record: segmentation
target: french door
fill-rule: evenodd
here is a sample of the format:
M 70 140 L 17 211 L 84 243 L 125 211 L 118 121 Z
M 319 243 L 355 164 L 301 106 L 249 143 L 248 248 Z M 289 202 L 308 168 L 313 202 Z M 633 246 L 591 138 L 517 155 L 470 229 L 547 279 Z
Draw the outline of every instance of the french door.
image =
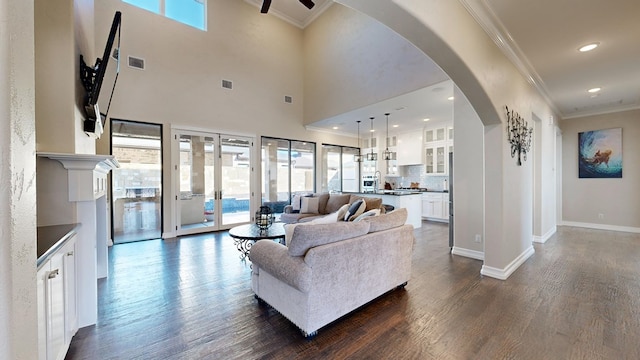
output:
M 173 139 L 177 153 L 174 157 L 174 169 L 176 177 L 176 235 L 182 235 L 225 229 L 251 221 L 251 182 L 252 176 L 251 157 L 254 139 L 221 134 L 174 130 Z

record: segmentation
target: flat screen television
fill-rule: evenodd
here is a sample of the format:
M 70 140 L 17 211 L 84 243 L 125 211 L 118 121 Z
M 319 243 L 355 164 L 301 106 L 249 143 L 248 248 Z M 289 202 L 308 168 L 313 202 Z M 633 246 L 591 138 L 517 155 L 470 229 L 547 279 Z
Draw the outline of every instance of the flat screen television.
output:
M 86 64 L 82 55 L 80 55 L 80 77 L 85 91 L 84 106 L 87 117 L 84 121 L 83 129 L 86 134 L 93 137 L 100 138 L 103 131 L 103 121 L 106 120 L 115 88 L 119 72 L 120 64 L 120 42 L 121 12 L 117 11 L 114 16 L 102 58 L 97 58 L 94 66 L 90 66 Z M 98 104 L 99 99 L 103 82 L 109 61 L 110 54 L 114 48 L 114 42 L 115 46 L 114 58 L 116 62 L 115 74 L 106 111 L 101 114 Z

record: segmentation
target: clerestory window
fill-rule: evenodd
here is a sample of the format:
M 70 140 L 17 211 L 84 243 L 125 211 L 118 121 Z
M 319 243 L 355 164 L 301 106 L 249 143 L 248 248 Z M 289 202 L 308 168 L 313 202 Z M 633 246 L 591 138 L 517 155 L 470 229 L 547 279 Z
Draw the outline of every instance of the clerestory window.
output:
M 206 4 L 207 0 L 121 0 L 124 2 L 171 19 L 202 30 L 206 32 Z

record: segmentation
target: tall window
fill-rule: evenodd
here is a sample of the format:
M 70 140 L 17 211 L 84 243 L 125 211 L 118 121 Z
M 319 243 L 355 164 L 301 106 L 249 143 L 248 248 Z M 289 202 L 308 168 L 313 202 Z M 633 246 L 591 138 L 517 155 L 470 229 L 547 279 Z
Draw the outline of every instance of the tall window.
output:
M 122 0 L 124 2 L 171 19 L 202 30 L 206 30 L 206 0 Z
M 315 191 L 315 143 L 275 138 L 263 137 L 261 150 L 262 168 L 262 179 L 261 183 L 262 203 L 271 207 L 274 212 L 281 213 L 284 206 L 290 203 L 292 196 L 297 193 L 310 193 Z
M 359 192 L 359 180 L 360 172 L 359 163 L 354 161 L 354 155 L 359 154 L 359 149 L 357 148 L 323 144 L 323 162 L 322 191 L 355 192 Z

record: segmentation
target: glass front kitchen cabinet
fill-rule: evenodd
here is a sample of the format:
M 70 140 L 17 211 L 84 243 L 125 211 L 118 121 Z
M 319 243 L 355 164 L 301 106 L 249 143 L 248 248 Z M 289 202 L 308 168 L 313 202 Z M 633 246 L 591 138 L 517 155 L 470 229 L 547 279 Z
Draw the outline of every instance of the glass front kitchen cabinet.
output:
M 425 170 L 427 175 L 447 175 L 447 150 L 446 144 L 442 143 L 438 145 L 431 145 L 425 147 Z

